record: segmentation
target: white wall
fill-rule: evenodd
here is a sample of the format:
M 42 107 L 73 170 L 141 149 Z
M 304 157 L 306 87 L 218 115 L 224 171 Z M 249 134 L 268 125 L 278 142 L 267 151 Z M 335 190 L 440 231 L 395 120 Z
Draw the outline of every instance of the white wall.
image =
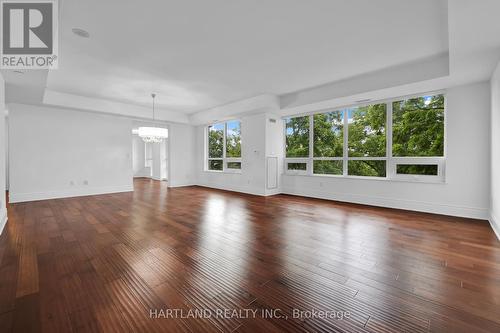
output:
M 263 151 L 265 148 L 265 155 L 270 156 L 277 154 L 280 158 L 280 167 L 282 171 L 283 145 L 283 124 L 281 120 L 272 126 L 268 120 L 271 116 L 264 114 L 242 117 L 242 173 L 238 174 L 204 171 L 205 130 L 204 126 L 197 127 L 196 134 L 198 184 L 205 186 L 261 195 L 265 195 L 280 192 L 292 194 L 373 205 L 485 219 L 489 218 L 490 193 L 489 158 L 490 150 L 489 135 L 490 85 L 486 82 L 452 88 L 447 91 L 446 139 L 447 147 L 446 184 L 421 183 L 372 179 L 352 179 L 315 176 L 281 175 L 280 189 L 268 192 L 265 188 L 265 163 Z
M 131 120 L 123 118 L 58 108 L 16 104 L 9 104 L 9 133 L 10 201 L 15 202 L 62 197 L 106 193 L 128 191 L 133 190 L 132 169 Z
M 160 168 L 161 166 L 160 176 L 161 180 L 167 180 L 168 178 L 168 138 L 165 138 L 160 144 Z
M 205 149 L 206 137 L 206 126 L 198 126 L 196 129 L 196 136 L 197 158 L 196 167 L 198 185 L 260 195 L 266 195 L 265 184 L 266 180 L 265 167 L 266 143 L 266 114 L 262 113 L 255 115 L 239 117 L 241 123 L 242 153 L 242 166 L 241 173 L 225 173 L 214 171 L 204 171 L 206 154 Z
M 258 114 L 243 116 L 238 118 L 241 122 L 242 152 L 242 168 L 241 173 L 225 173 L 214 171 L 206 171 L 205 167 L 206 151 L 205 153 L 206 137 L 206 125 L 196 127 L 196 137 L 197 157 L 196 168 L 198 184 L 204 186 L 247 193 L 258 195 L 270 195 L 280 193 L 280 178 L 282 171 L 283 145 L 283 123 L 279 116 L 269 113 L 262 113 Z M 268 189 L 266 184 L 267 178 L 267 165 L 266 158 L 277 156 L 279 162 L 278 169 L 279 173 L 278 178 L 278 188 L 274 189 Z M 272 118 L 277 122 L 269 122 Z
M 152 160 L 152 170 L 151 177 L 156 180 L 161 180 L 161 166 L 162 168 L 161 161 L 161 155 L 160 157 L 161 151 L 161 144 L 159 143 L 151 143 L 152 149 L 152 155 L 153 159 Z
M 175 187 L 195 184 L 261 195 L 266 195 L 280 192 L 343 201 L 485 219 L 490 216 L 490 179 L 491 183 L 491 216 L 499 216 L 500 177 L 499 173 L 500 113 L 500 75 L 498 70 L 491 82 L 478 83 L 449 89 L 447 93 L 447 160 L 445 184 L 431 184 L 395 181 L 281 175 L 279 189 L 272 191 L 266 190 L 266 156 L 279 156 L 281 172 L 283 153 L 283 125 L 280 119 L 271 114 L 264 113 L 242 116 L 242 174 L 208 172 L 204 171 L 205 127 L 180 124 L 169 124 L 169 186 Z M 131 190 L 133 172 L 131 136 L 131 121 L 123 118 L 56 108 L 10 104 L 10 136 L 11 200 L 17 201 Z M 490 113 L 492 122 L 491 145 L 490 140 Z M 269 118 L 277 118 L 277 123 L 270 123 Z M 490 176 L 490 145 L 492 155 Z M 88 179 L 88 186 L 82 183 Z
M 0 235 L 2 231 L 7 219 L 6 200 L 5 194 L 6 184 L 6 173 L 5 150 L 6 152 L 5 145 L 6 134 L 5 125 L 5 83 L 3 78 L 0 73 Z
M 195 165 L 195 127 L 183 124 L 169 124 L 169 134 L 168 145 L 169 157 L 167 161 L 168 165 L 168 186 L 171 187 L 186 186 L 196 184 Z
M 446 184 L 429 184 L 409 182 L 394 181 L 301 176 L 283 176 L 283 192 L 293 194 L 373 205 L 477 218 L 487 219 L 489 215 L 489 128 L 490 90 L 488 82 L 450 88 L 447 93 L 446 136 L 447 153 L 446 170 Z
M 491 82 L 491 211 L 490 222 L 498 237 L 500 240 L 500 62 L 493 75 Z

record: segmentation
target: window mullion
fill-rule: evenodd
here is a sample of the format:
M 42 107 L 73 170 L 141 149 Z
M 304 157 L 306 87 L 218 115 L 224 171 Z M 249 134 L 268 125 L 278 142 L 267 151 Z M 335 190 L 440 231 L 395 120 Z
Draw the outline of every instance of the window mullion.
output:
M 225 122 L 224 125 L 223 145 L 223 154 L 222 159 L 223 167 L 223 171 L 226 171 L 226 149 L 227 127 L 227 122 Z
M 309 149 L 308 168 L 307 172 L 309 175 L 313 175 L 313 160 L 314 152 L 313 154 L 314 144 L 314 122 L 313 115 L 309 115 Z
M 206 142 L 205 147 L 205 157 L 206 155 L 205 162 L 205 170 L 209 170 L 209 140 L 210 142 L 209 135 L 209 126 L 205 127 L 205 138 Z
M 344 118 L 343 121 L 344 125 L 343 130 L 343 176 L 347 176 L 348 174 L 348 110 L 344 110 L 344 115 L 343 113 Z
M 387 124 L 386 125 L 386 145 L 387 143 L 386 149 L 387 163 L 386 167 L 387 171 L 386 177 L 391 178 L 395 175 L 395 166 L 392 160 L 392 132 L 393 106 L 392 102 L 387 102 L 386 106 L 386 110 L 387 114 L 386 117 Z

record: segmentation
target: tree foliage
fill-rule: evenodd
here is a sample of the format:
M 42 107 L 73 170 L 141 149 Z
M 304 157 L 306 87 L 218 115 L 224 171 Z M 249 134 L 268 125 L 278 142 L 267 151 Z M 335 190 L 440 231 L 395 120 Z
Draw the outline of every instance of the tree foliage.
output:
M 309 157 L 309 116 L 300 117 L 290 118 L 286 120 L 286 157 L 292 158 L 305 157 Z
M 393 103 L 393 156 L 398 157 L 421 157 L 430 156 L 435 157 L 444 155 L 444 95 L 436 95 L 434 96 L 427 96 L 399 101 Z M 405 165 L 397 167 L 397 173 L 408 174 L 437 175 L 437 165 Z
M 354 176 L 361 176 L 382 177 L 386 176 L 386 160 L 349 160 L 348 163 L 348 174 Z
M 314 144 L 313 148 L 314 153 L 314 157 L 343 157 L 343 125 L 344 111 L 336 111 L 327 113 L 319 114 L 314 115 L 313 119 L 314 127 Z
M 223 126 L 218 125 L 209 126 L 208 135 L 208 140 L 209 158 L 223 158 L 223 149 L 224 131 Z
M 209 160 L 208 166 L 209 170 L 223 170 L 224 146 L 224 136 L 226 131 L 226 153 L 225 157 L 230 158 L 241 158 L 241 127 L 239 121 L 231 121 L 226 123 L 216 124 L 208 127 L 208 154 L 209 158 L 215 158 L 219 160 Z M 227 168 L 232 169 L 241 169 L 241 162 L 228 162 Z
M 386 104 L 376 104 L 349 110 L 348 123 L 348 151 L 349 157 L 386 157 Z M 385 161 L 374 161 L 368 160 L 366 161 L 348 161 L 348 175 L 369 176 L 386 177 L 386 165 Z
M 226 157 L 235 158 L 241 158 L 241 127 L 239 122 L 234 121 L 232 122 L 228 122 L 227 126 L 226 149 Z
M 422 164 L 418 165 L 408 165 L 400 164 L 398 165 L 397 166 L 397 171 L 396 169 L 397 174 L 408 174 L 429 175 L 438 175 L 438 166 L 436 165 L 427 164 L 423 165 Z
M 223 169 L 223 160 L 209 160 L 209 170 L 215 170 L 222 171 Z
M 376 104 L 349 110 L 348 141 L 348 145 L 349 157 L 386 157 L 386 104 Z
M 344 143 L 344 116 L 347 111 L 348 158 L 356 157 L 360 160 L 348 160 L 348 175 L 386 177 L 386 161 L 363 159 L 365 157 L 387 157 L 387 136 L 386 132 L 387 116 L 387 103 L 371 105 L 313 115 L 313 148 L 312 157 L 317 158 L 338 158 L 343 157 Z M 393 125 L 392 151 L 394 157 L 418 157 L 423 156 L 433 157 L 444 156 L 444 95 L 439 95 L 414 98 L 393 102 Z M 309 158 L 309 115 L 286 119 L 286 158 Z M 343 171 L 343 162 L 336 160 L 313 160 L 313 172 L 320 174 L 334 174 L 341 175 Z M 437 165 L 406 165 L 397 167 L 397 173 L 433 175 L 437 175 Z
M 398 157 L 437 156 L 443 156 L 444 150 L 444 95 L 435 95 L 404 100 L 393 103 L 393 156 Z
M 313 163 L 313 170 L 314 174 L 321 174 L 338 175 L 342 175 L 343 173 L 343 161 L 339 160 L 315 160 Z

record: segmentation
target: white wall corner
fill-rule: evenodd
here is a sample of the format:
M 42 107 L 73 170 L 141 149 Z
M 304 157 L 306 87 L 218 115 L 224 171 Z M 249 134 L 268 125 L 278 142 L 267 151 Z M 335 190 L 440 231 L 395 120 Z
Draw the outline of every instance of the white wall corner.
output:
M 492 228 L 496 235 L 498 240 L 500 241 L 500 219 L 495 215 L 493 211 L 491 211 L 490 214 L 489 222 Z
M 7 210 L 6 208 L 0 208 L 0 235 L 1 235 L 3 231 L 8 219 Z
M 281 188 L 278 188 L 274 189 L 266 189 L 265 196 L 271 196 L 275 195 L 282 194 L 282 192 Z

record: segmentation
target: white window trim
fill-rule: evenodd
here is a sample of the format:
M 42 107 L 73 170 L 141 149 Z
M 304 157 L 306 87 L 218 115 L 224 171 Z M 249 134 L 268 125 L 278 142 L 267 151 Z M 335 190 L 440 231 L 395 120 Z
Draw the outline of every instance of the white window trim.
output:
M 240 132 L 242 123 L 240 119 L 227 120 L 227 121 L 210 124 L 205 127 L 205 163 L 204 170 L 205 172 L 224 173 L 228 173 L 241 174 L 242 172 L 243 165 L 242 161 L 242 157 L 237 158 L 233 157 L 227 157 L 226 154 L 227 127 L 227 122 L 238 121 L 240 124 Z M 218 124 L 224 124 L 223 135 L 223 158 L 209 158 L 209 142 L 208 138 L 209 132 L 209 127 Z M 222 161 L 223 165 L 223 170 L 209 170 L 209 161 L 214 160 Z M 227 162 L 236 162 L 241 163 L 242 169 L 237 169 L 227 168 Z
M 447 149 L 447 98 L 446 91 L 433 91 L 435 92 L 422 93 L 398 97 L 382 100 L 375 100 L 364 103 L 350 105 L 295 115 L 293 117 L 309 116 L 309 156 L 300 158 L 286 158 L 286 121 L 284 121 L 284 127 L 283 131 L 284 135 L 284 154 L 285 158 L 284 171 L 285 175 L 298 175 L 318 177 L 328 177 L 379 180 L 419 182 L 428 183 L 446 183 L 446 173 L 445 173 Z M 331 112 L 340 111 L 351 108 L 367 106 L 375 104 L 386 104 L 386 156 L 378 157 L 348 157 L 348 112 L 344 112 L 343 135 L 343 157 L 314 157 L 314 115 Z M 393 102 L 408 99 L 434 95 L 444 95 L 444 149 L 443 156 L 435 157 L 394 157 L 392 151 L 392 134 Z M 355 160 L 379 160 L 386 161 L 386 177 L 381 177 L 359 176 L 348 175 L 348 162 Z M 396 174 L 396 164 L 436 164 L 438 167 L 438 175 L 412 175 Z M 313 166 L 315 160 L 343 160 L 343 175 L 314 174 Z M 290 162 L 308 163 L 306 171 L 288 170 L 287 165 Z M 282 119 L 292 118 L 291 115 Z

